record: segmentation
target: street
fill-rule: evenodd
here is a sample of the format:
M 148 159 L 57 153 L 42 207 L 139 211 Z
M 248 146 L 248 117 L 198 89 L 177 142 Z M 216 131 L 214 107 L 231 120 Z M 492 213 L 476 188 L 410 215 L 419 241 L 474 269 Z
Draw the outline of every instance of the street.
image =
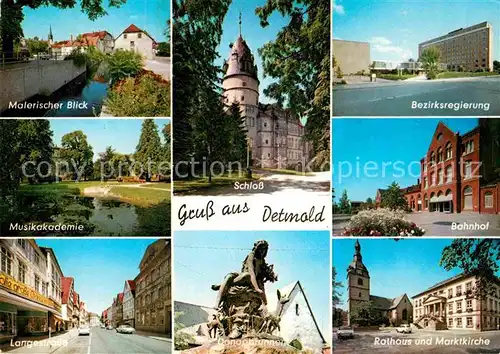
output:
M 464 330 L 456 330 L 430 331 L 417 330 L 410 334 L 403 334 L 388 330 L 389 331 L 377 331 L 355 332 L 355 337 L 351 339 L 338 340 L 334 337 L 333 344 L 334 352 L 342 354 L 347 353 L 378 353 L 382 354 L 399 353 L 431 353 L 435 354 L 448 353 L 459 354 L 464 353 L 500 353 L 500 331 L 477 332 Z M 468 342 L 470 344 L 459 345 L 455 345 L 455 341 L 461 340 Z M 415 342 L 421 340 L 423 344 L 415 344 Z
M 494 214 L 483 214 L 466 212 L 458 213 L 417 212 L 415 213 L 409 213 L 405 215 L 406 219 L 411 221 L 421 228 L 425 229 L 425 236 L 496 236 L 500 235 L 500 223 L 498 215 Z M 333 215 L 333 235 L 340 235 L 345 227 L 347 227 L 350 217 L 342 215 Z M 488 230 L 452 230 L 453 224 L 462 226 L 466 223 L 469 224 L 489 225 Z
M 498 98 L 500 94 L 500 77 L 481 77 L 427 81 L 398 81 L 390 83 L 369 83 L 350 85 L 336 85 L 333 89 L 333 116 L 489 116 L 500 115 L 500 102 Z M 453 110 L 455 109 L 424 109 L 412 108 L 412 101 L 420 103 L 432 102 L 445 103 L 485 103 L 490 105 L 488 111 L 483 108 Z
M 68 345 L 53 345 L 52 347 L 36 346 L 34 345 L 30 348 L 26 346 L 14 348 L 8 348 L 2 347 L 2 352 L 29 354 L 31 353 L 60 354 L 113 354 L 128 353 L 139 354 L 154 353 L 171 354 L 171 341 L 162 340 L 145 336 L 134 334 L 122 334 L 118 333 L 114 330 L 101 329 L 100 327 L 92 327 L 90 336 L 83 335 L 79 336 L 77 330 L 72 330 L 60 336 L 53 337 L 53 340 L 58 340 Z
M 145 63 L 145 69 L 150 70 L 159 75 L 160 75 L 166 80 L 170 81 L 171 77 L 171 58 L 169 57 L 157 57 L 153 60 L 146 60 Z

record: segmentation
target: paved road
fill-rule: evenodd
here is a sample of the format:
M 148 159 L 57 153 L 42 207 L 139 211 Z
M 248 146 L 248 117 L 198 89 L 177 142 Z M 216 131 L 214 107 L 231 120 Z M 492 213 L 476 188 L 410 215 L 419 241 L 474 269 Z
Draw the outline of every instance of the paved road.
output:
M 433 332 L 425 331 L 420 331 L 409 334 L 400 334 L 393 332 L 382 333 L 377 331 L 375 332 L 357 332 L 354 339 L 349 339 L 337 341 L 334 337 L 334 353 L 338 354 L 371 353 L 387 354 L 396 353 L 412 354 L 417 353 L 448 354 L 496 354 L 500 353 L 500 331 L 457 333 L 457 331 L 439 331 Z M 455 338 L 460 339 L 460 338 L 477 340 L 477 344 L 463 345 L 454 345 Z M 415 344 L 415 340 L 426 340 L 421 344 Z M 398 344 L 387 345 L 391 341 Z M 443 338 L 445 342 L 440 342 Z M 486 344 L 488 340 L 490 344 Z
M 79 336 L 69 342 L 68 347 L 62 347 L 53 353 L 56 354 L 105 354 L 132 353 L 136 354 L 151 353 L 159 353 L 166 354 L 171 353 L 171 343 L 166 341 L 159 340 L 137 335 L 132 335 L 120 334 L 113 330 L 108 330 L 95 327 L 91 329 L 91 336 Z
M 425 230 L 425 236 L 500 236 L 500 219 L 498 215 L 494 214 L 488 214 L 468 213 L 466 212 L 453 214 L 441 213 L 420 212 L 422 213 L 412 213 L 406 214 L 406 218 L 412 221 Z M 343 216 L 333 216 L 333 235 L 340 235 L 350 220 Z M 485 225 L 489 224 L 488 230 L 452 230 L 453 222 L 460 226 L 466 223 L 470 226 L 476 226 L 473 224 Z
M 476 78 L 453 79 L 434 81 L 423 81 L 401 82 L 383 84 L 337 85 L 333 91 L 333 116 L 340 116 L 457 116 L 487 116 L 500 115 L 500 77 L 482 77 Z M 460 103 L 461 101 L 469 103 L 490 103 L 489 110 L 479 109 L 465 109 L 457 111 L 453 109 L 412 109 L 412 101 L 425 102 Z
M 171 78 L 171 59 L 169 58 L 162 57 L 158 57 L 154 60 L 146 60 L 145 65 L 145 69 L 150 70 L 162 76 L 166 80 L 170 80 Z
M 263 188 L 253 189 L 235 189 L 234 185 L 222 186 L 217 188 L 203 189 L 195 192 L 196 196 L 202 195 L 209 196 L 249 196 L 257 198 L 263 195 L 281 197 L 286 197 L 293 193 L 307 196 L 330 197 L 330 172 L 320 172 L 305 176 L 281 174 L 269 174 L 251 183 L 257 187 L 261 184 Z M 176 198 L 193 198 L 190 196 L 176 195 Z M 254 173 L 261 173 L 255 170 Z

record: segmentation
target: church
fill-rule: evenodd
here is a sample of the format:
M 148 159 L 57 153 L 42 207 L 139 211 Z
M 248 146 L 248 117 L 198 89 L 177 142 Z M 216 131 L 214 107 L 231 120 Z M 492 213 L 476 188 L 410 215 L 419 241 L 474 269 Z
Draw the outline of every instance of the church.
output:
M 404 323 L 412 323 L 413 306 L 407 294 L 403 294 L 395 298 L 388 298 L 372 295 L 370 293 L 370 276 L 368 270 L 362 260 L 360 241 L 356 240 L 353 260 L 347 269 L 348 299 L 348 325 L 360 325 L 352 317 L 358 307 L 371 302 L 373 310 L 378 314 L 374 317 L 383 318 L 385 322 L 394 326 L 398 326 Z M 383 323 L 378 323 L 375 325 L 380 325 Z
M 302 170 L 309 161 L 312 149 L 311 144 L 304 140 L 305 128 L 301 123 L 300 119 L 289 110 L 280 107 L 276 104 L 266 104 L 259 102 L 259 87 L 258 70 L 251 50 L 241 34 L 241 19 L 240 22 L 240 34 L 231 47 L 228 59 L 223 64 L 223 101 L 228 106 L 236 102 L 240 105 L 247 132 L 249 146 L 254 167 L 276 168 Z

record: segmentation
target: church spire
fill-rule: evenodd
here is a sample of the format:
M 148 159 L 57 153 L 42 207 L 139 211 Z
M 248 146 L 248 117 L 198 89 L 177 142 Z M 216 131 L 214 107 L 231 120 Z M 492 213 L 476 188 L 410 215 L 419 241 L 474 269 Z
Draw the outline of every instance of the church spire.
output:
M 355 247 L 354 261 L 355 260 L 362 262 L 361 248 L 360 244 L 358 240 L 356 240 Z
M 51 41 L 53 41 L 53 35 L 51 25 L 50 26 L 48 40 Z

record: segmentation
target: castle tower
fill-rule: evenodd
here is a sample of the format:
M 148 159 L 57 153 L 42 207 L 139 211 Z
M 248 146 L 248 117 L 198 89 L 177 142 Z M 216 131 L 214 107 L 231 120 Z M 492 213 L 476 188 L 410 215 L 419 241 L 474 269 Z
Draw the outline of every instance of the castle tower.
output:
M 356 240 L 355 247 L 355 252 L 353 258 L 353 260 L 347 269 L 347 281 L 348 287 L 347 291 L 348 295 L 348 322 L 351 326 L 351 314 L 353 310 L 362 303 L 370 300 L 370 278 L 369 273 L 362 261 L 361 248 L 358 240 Z

